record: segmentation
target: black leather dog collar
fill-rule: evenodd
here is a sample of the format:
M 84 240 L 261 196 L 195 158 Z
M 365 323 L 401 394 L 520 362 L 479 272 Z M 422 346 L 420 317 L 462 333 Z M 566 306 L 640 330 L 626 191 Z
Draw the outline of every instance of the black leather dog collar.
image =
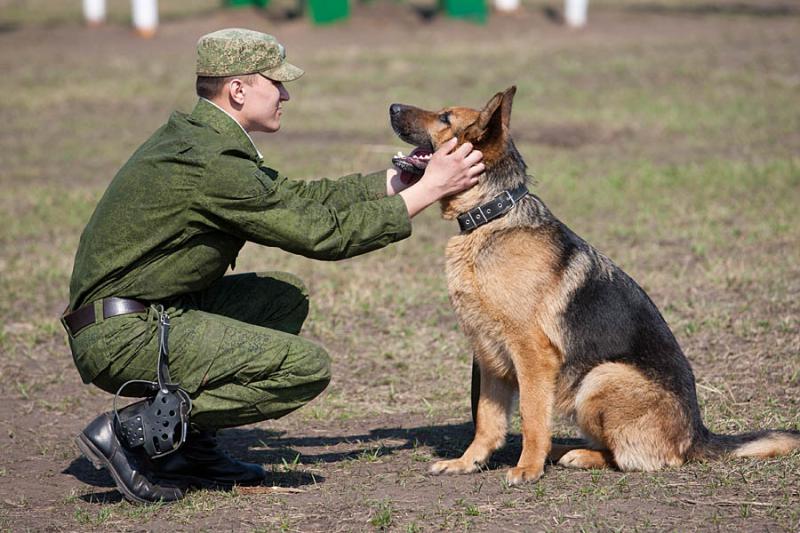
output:
M 505 191 L 488 202 L 470 210 L 456 217 L 460 228 L 462 232 L 469 232 L 507 213 L 520 200 L 530 192 L 524 183 L 513 189 Z

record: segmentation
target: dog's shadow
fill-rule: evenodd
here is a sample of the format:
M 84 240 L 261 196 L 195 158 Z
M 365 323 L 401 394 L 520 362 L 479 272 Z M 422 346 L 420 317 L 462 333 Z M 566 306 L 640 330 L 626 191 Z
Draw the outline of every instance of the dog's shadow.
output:
M 286 433 L 260 429 L 228 429 L 221 436 L 221 440 L 233 454 L 244 459 L 280 468 L 292 464 L 303 464 L 308 465 L 334 463 L 359 459 L 368 454 L 379 456 L 389 456 L 400 452 L 419 449 L 429 451 L 434 459 L 447 459 L 459 457 L 470 443 L 474 433 L 474 425 L 468 422 L 460 424 L 431 425 L 407 428 L 400 427 L 378 428 L 359 433 L 348 433 L 332 436 L 294 437 Z M 521 444 L 519 435 L 509 435 L 507 445 L 493 455 L 493 462 L 499 466 L 515 464 L 518 456 Z M 348 448 L 344 450 L 335 450 L 342 447 Z
M 234 451 L 237 456 L 249 460 L 275 466 L 295 464 L 307 464 L 332 463 L 360 459 L 366 455 L 389 456 L 399 452 L 420 449 L 433 460 L 458 458 L 466 450 L 474 435 L 474 427 L 471 421 L 459 424 L 430 425 L 410 428 L 395 427 L 371 429 L 367 432 L 332 436 L 298 437 L 288 436 L 284 433 L 260 429 L 227 429 L 222 441 L 228 441 L 225 448 Z M 508 434 L 505 446 L 493 453 L 488 469 L 516 466 L 522 447 L 522 439 L 519 433 Z M 553 437 L 553 443 L 568 446 L 588 446 L 584 439 L 571 437 Z M 343 451 L 306 451 L 307 448 L 337 448 L 344 444 L 350 445 Z
M 348 433 L 332 436 L 292 436 L 286 432 L 257 428 L 236 428 L 224 430 L 219 433 L 220 445 L 232 456 L 242 460 L 263 464 L 268 472 L 266 483 L 275 486 L 293 488 L 325 482 L 325 478 L 317 473 L 304 470 L 315 465 L 357 460 L 370 456 L 384 457 L 407 451 L 422 450 L 434 460 L 455 458 L 460 456 L 472 440 L 474 428 L 471 422 L 459 424 L 430 425 L 409 428 L 397 427 L 371 429 L 365 432 Z M 79 499 L 92 503 L 114 503 L 121 500 L 121 495 L 114 489 L 114 481 L 105 470 L 95 470 L 91 463 L 83 457 L 78 457 L 62 472 L 88 485 L 108 490 L 83 494 Z M 521 448 L 520 435 L 509 435 L 506 446 L 494 454 L 487 468 L 494 469 L 516 464 Z

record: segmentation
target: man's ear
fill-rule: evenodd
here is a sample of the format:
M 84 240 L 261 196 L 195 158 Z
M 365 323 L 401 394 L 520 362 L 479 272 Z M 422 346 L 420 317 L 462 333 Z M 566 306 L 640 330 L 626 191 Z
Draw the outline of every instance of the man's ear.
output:
M 508 129 L 510 122 L 510 117 L 513 100 L 516 90 L 516 86 L 511 86 L 503 92 L 496 93 L 489 101 L 480 112 L 478 119 L 467 130 L 467 138 L 471 138 L 478 141 L 501 138 Z
M 244 104 L 245 89 L 245 85 L 244 81 L 238 78 L 234 78 L 226 84 L 228 91 L 228 95 L 232 105 L 236 106 L 236 105 L 240 106 Z

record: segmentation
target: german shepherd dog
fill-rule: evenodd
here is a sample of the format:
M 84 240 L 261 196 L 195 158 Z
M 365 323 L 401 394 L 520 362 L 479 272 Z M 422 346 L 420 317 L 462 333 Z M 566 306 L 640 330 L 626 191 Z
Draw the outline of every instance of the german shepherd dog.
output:
M 510 411 L 517 392 L 522 423 L 522 451 L 517 466 L 506 472 L 509 485 L 539 479 L 548 460 L 573 468 L 616 467 L 623 471 L 648 471 L 721 456 L 772 457 L 800 448 L 800 432 L 764 431 L 734 436 L 714 435 L 702 424 L 691 366 L 655 304 L 632 278 L 558 220 L 535 194 L 525 194 L 502 216 L 453 236 L 446 247 L 446 270 L 450 299 L 473 350 L 479 375 L 478 390 L 473 390 L 475 438 L 459 459 L 437 461 L 430 469 L 433 474 L 476 472 L 505 441 Z M 404 171 L 421 174 L 432 151 L 454 136 L 482 151 L 486 170 L 474 187 L 441 200 L 442 218 L 452 219 L 504 197 L 527 183 L 526 165 L 508 133 L 515 86 L 497 94 L 480 110 L 455 106 L 432 112 L 399 103 L 389 107 L 392 127 L 402 140 L 417 147 L 410 156 L 395 156 L 394 161 Z M 554 409 L 574 419 L 587 441 L 577 445 L 553 445 L 549 426 Z

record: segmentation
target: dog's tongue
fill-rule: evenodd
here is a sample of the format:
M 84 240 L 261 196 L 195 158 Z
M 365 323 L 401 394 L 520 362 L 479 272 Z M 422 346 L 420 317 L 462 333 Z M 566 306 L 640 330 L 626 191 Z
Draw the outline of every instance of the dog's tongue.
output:
M 423 174 L 432 154 L 430 151 L 423 148 L 417 147 L 407 155 L 404 155 L 400 152 L 392 158 L 392 163 L 397 167 L 403 171 L 419 176 Z

